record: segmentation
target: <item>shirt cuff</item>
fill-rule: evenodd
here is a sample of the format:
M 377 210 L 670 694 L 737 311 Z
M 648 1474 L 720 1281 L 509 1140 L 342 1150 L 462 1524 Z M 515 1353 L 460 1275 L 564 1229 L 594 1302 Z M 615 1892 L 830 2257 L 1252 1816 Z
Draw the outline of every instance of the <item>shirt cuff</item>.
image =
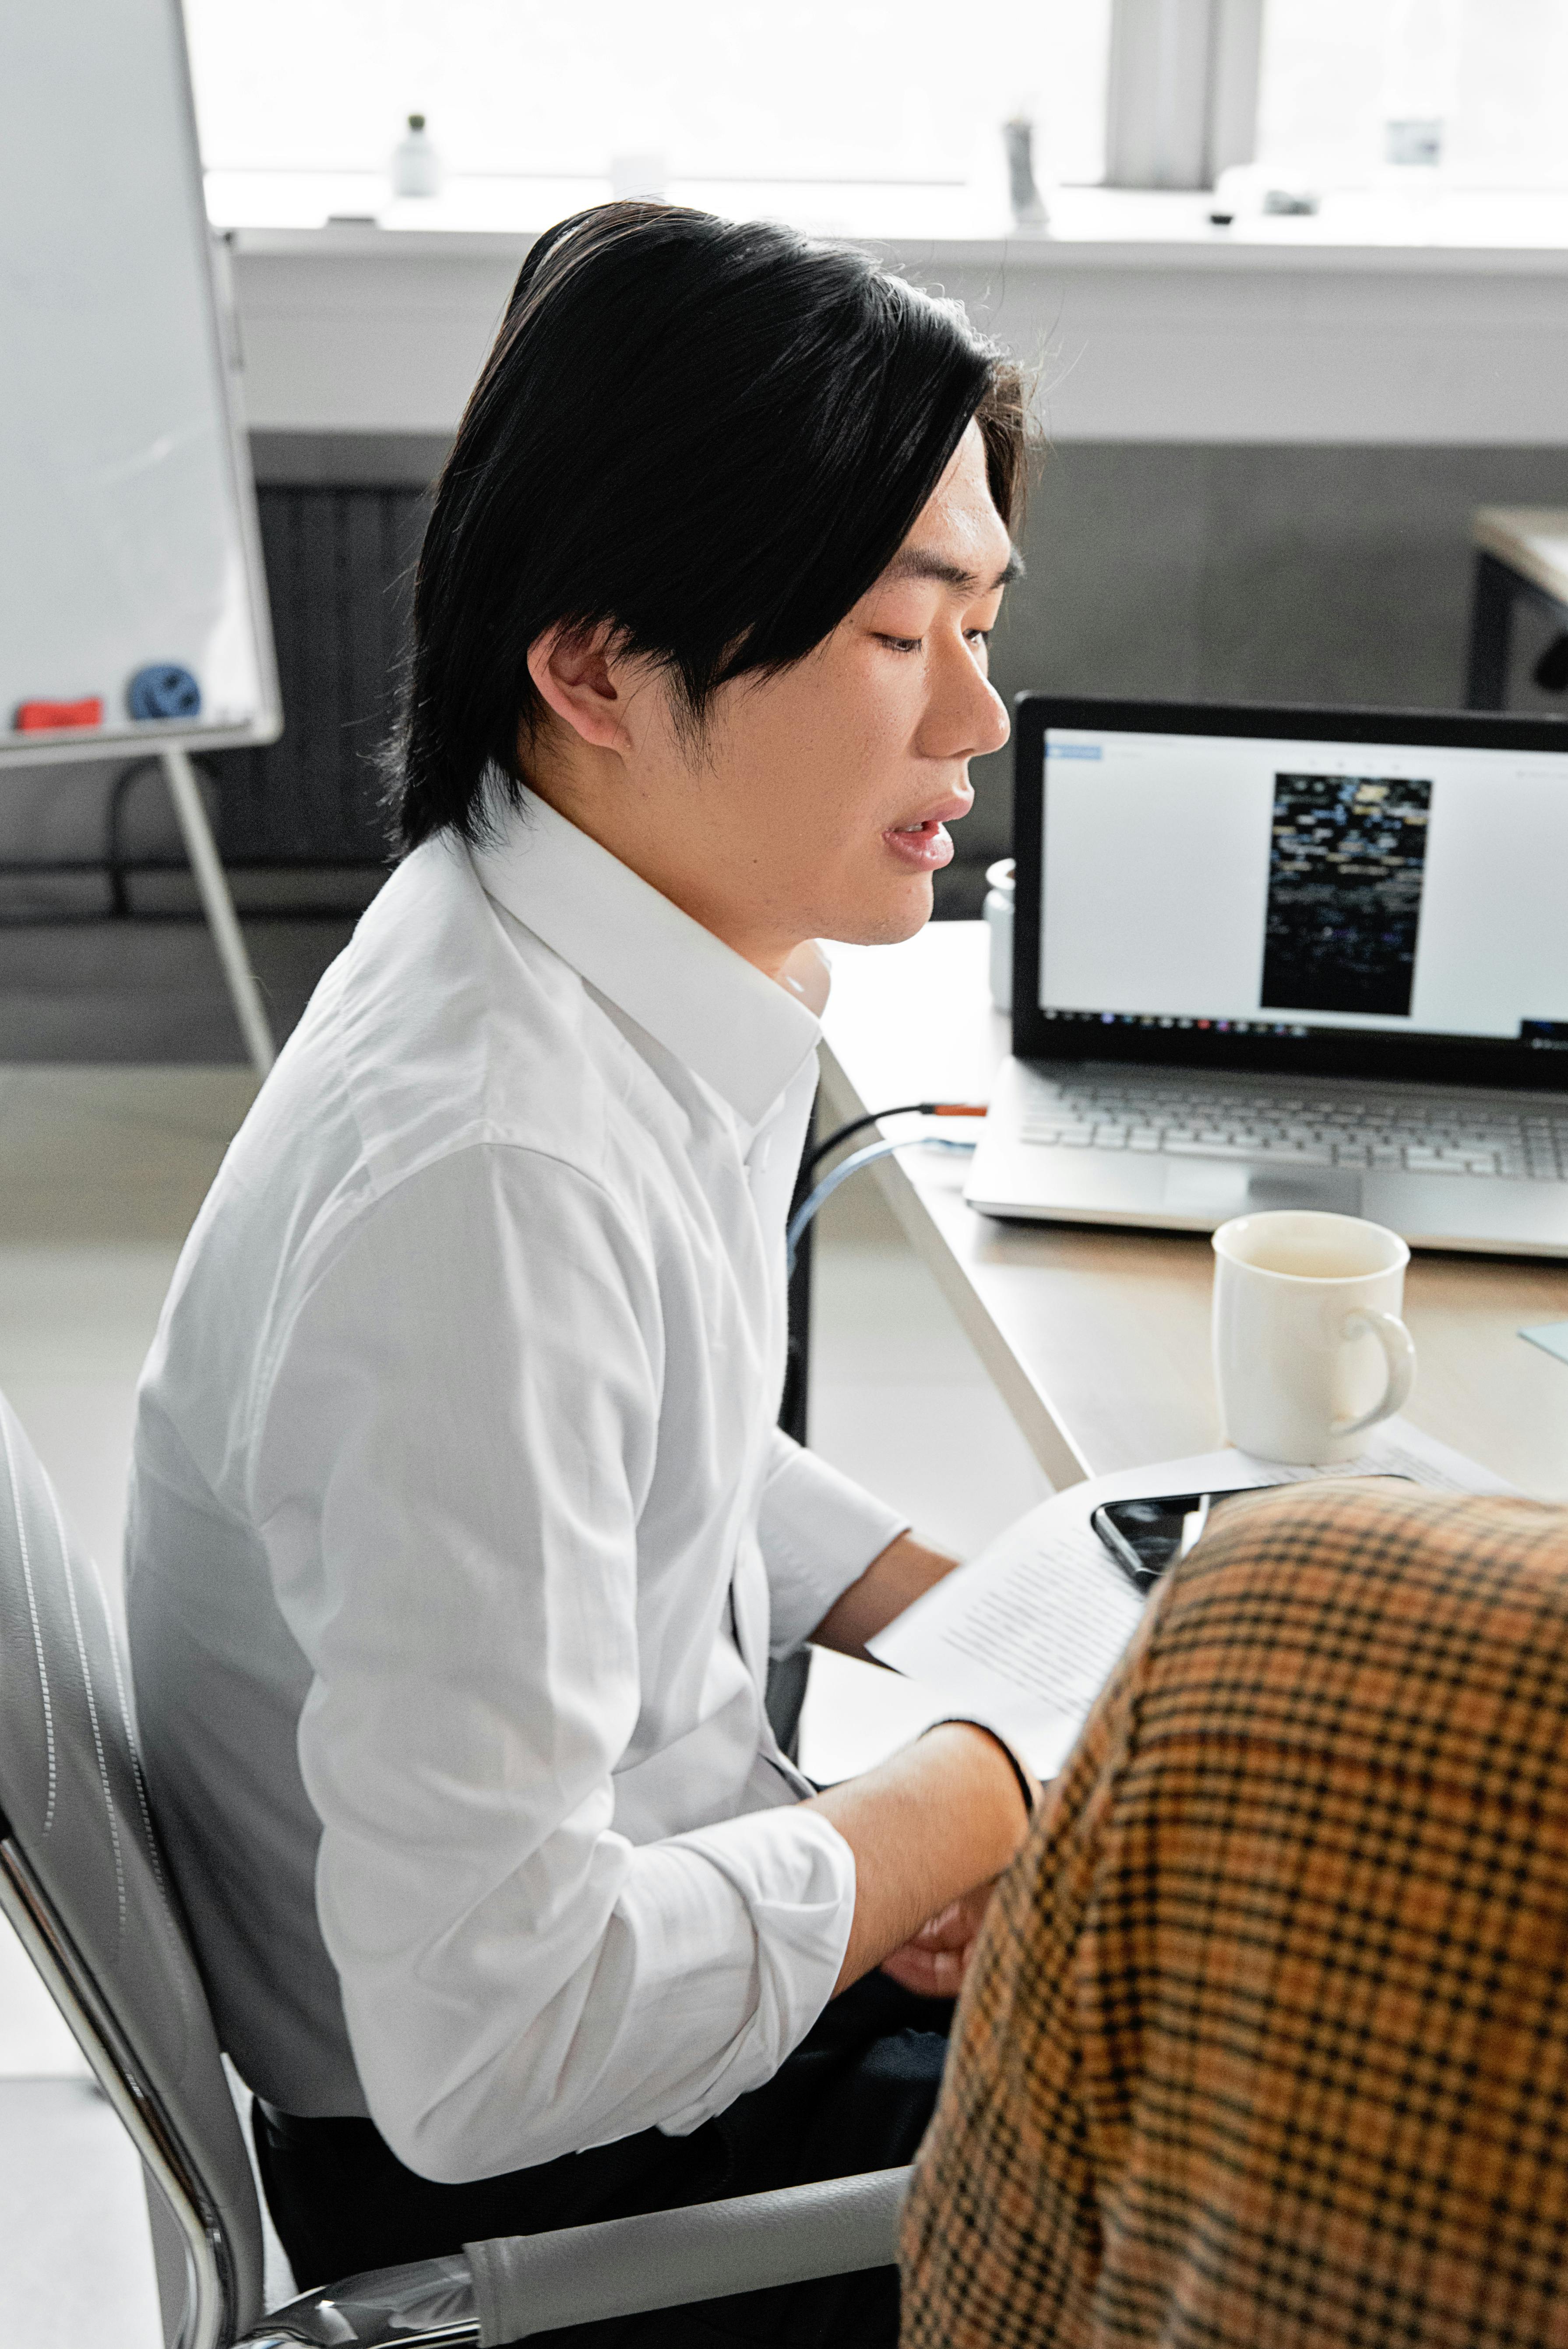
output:
M 772 1462 L 760 1505 L 758 1533 L 769 1586 L 771 1608 L 770 1652 L 776 1661 L 801 1646 L 846 1588 L 910 1524 L 908 1517 L 874 1498 L 847 1476 L 779 1431 L 774 1431 Z
M 742 2095 L 768 2082 L 805 2036 L 831 1999 L 851 1935 L 855 1908 L 855 1858 L 847 1842 L 823 1815 L 799 1804 L 791 1804 L 686 1833 L 658 1848 L 699 1854 L 725 1880 L 749 1917 L 756 1941 L 752 2013 L 720 2067 L 708 2075 L 700 2092 L 658 2123 L 665 2135 L 686 2136 Z

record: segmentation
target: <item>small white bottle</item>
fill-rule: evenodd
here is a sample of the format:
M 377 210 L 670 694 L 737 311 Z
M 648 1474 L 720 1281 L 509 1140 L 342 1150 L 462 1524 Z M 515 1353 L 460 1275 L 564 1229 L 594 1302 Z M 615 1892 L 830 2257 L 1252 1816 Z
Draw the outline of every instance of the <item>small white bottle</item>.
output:
M 998 1011 L 1010 1012 L 1012 1001 L 1015 904 L 1015 859 L 1009 858 L 994 863 L 986 871 L 987 891 L 982 910 L 989 930 L 989 981 L 993 1002 Z
M 439 154 L 429 136 L 423 113 L 411 113 L 407 119 L 407 134 L 393 150 L 390 166 L 391 191 L 396 198 L 431 198 L 441 192 L 442 171 Z

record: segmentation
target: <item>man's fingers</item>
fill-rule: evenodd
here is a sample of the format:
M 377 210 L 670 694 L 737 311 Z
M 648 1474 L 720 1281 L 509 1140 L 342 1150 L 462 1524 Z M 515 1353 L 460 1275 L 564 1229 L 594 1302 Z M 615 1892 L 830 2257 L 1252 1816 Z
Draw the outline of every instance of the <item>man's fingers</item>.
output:
M 963 1901 L 954 1901 L 925 1922 L 913 1938 L 916 1943 L 930 1947 L 955 1946 L 953 1937 L 955 1931 L 964 1939 L 968 1939 L 972 1930 L 963 1919 Z
M 955 1997 L 962 1987 L 965 1961 L 965 1952 L 923 1952 L 907 1945 L 883 1962 L 882 1971 L 903 1988 L 917 1995 L 934 1997 Z
M 882 1961 L 882 1970 L 903 1987 L 922 1995 L 951 1997 L 958 1993 L 992 1889 L 987 1883 L 953 1901 L 927 1921 L 903 1944 Z

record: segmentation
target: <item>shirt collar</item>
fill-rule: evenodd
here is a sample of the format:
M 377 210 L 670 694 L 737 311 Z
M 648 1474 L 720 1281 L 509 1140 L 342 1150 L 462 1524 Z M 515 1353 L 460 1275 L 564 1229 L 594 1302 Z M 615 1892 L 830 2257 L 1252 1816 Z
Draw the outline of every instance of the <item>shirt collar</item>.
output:
M 817 1047 L 820 1025 L 810 1009 L 703 927 L 536 794 L 521 787 L 519 807 L 498 816 L 494 837 L 470 852 L 482 886 L 489 895 L 726 1099 L 752 1125 L 758 1124 Z

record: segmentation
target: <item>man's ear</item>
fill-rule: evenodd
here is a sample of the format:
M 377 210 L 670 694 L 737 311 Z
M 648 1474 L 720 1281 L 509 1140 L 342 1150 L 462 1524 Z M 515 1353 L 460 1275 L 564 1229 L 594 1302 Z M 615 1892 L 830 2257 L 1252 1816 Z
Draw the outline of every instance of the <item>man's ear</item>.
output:
M 630 747 L 624 721 L 625 695 L 617 680 L 618 663 L 614 660 L 613 631 L 608 626 L 585 633 L 558 626 L 541 636 L 530 648 L 527 662 L 530 677 L 545 705 L 585 743 L 614 751 Z

